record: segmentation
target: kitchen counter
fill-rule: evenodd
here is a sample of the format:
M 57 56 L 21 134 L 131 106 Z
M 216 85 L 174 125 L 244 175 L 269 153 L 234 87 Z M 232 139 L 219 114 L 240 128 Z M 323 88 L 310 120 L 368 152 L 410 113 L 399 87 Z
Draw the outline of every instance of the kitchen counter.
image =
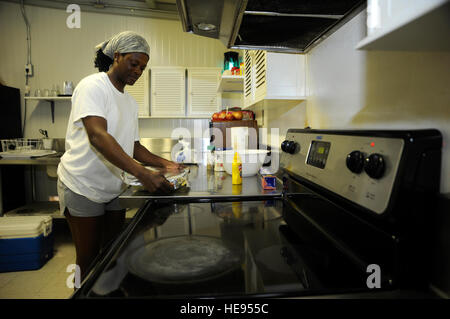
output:
M 30 158 L 0 158 L 0 165 L 53 165 L 57 166 L 63 153 L 59 152 L 57 153 L 40 157 Z
M 65 149 L 65 138 L 56 138 L 54 141 L 54 148 L 57 152 L 57 153 L 45 156 L 32 158 L 10 158 L 6 159 L 0 157 L 0 165 L 45 165 L 56 166 L 59 164 L 60 158 L 63 154 Z M 172 153 L 174 150 L 178 150 L 177 145 L 179 143 L 178 139 L 166 138 L 141 138 L 139 142 L 154 154 L 159 156 L 168 160 L 172 160 Z M 209 143 L 209 139 L 189 139 L 185 140 L 199 153 L 206 152 L 206 148 Z M 191 157 L 194 158 L 194 149 L 191 150 Z
M 212 199 L 231 200 L 237 197 L 241 199 L 243 198 L 250 197 L 258 199 L 263 199 L 280 198 L 282 193 L 282 185 L 281 181 L 277 180 L 277 188 L 274 190 L 266 190 L 262 188 L 259 175 L 248 177 L 242 177 L 242 185 L 232 185 L 232 176 L 224 172 L 208 171 L 206 165 L 201 164 L 189 166 L 190 170 L 189 177 L 189 186 L 181 188 L 168 195 L 159 195 L 151 194 L 147 191 L 139 187 L 130 186 L 118 197 L 123 206 L 129 208 L 140 207 L 148 200 L 152 199 L 176 201 L 190 200 L 207 201 Z

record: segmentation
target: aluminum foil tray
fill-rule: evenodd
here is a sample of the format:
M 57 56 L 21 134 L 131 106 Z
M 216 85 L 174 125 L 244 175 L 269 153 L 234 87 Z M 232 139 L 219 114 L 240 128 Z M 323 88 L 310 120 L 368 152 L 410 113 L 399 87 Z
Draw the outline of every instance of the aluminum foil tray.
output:
M 188 178 L 189 170 L 187 167 L 185 170 L 178 174 L 170 173 L 172 172 L 164 174 L 164 177 L 171 183 L 175 190 L 185 186 L 188 186 Z M 142 187 L 143 189 L 143 186 L 138 179 L 134 176 L 126 172 L 122 172 L 122 180 L 123 180 L 125 184 L 138 187 Z M 145 167 L 148 169 L 152 171 L 158 171 L 158 169 L 151 167 Z

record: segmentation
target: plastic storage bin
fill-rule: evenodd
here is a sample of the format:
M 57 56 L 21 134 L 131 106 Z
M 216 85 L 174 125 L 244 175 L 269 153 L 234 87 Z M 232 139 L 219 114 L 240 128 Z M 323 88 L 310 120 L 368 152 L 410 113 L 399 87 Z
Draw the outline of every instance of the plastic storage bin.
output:
M 33 270 L 41 268 L 53 255 L 53 249 L 52 216 L 25 216 L 15 217 L 10 217 L 0 217 L 0 272 L 18 271 L 25 270 Z

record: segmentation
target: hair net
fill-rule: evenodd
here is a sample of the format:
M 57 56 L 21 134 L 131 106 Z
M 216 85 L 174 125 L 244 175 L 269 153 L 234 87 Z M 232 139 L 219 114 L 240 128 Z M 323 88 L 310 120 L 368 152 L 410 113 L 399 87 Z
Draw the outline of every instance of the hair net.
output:
M 124 31 L 114 36 L 110 39 L 101 43 L 96 46 L 96 50 L 101 49 L 103 53 L 112 59 L 114 59 L 114 52 L 125 53 L 144 53 L 150 56 L 150 50 L 149 46 L 147 42 L 143 37 L 136 33 L 131 31 Z

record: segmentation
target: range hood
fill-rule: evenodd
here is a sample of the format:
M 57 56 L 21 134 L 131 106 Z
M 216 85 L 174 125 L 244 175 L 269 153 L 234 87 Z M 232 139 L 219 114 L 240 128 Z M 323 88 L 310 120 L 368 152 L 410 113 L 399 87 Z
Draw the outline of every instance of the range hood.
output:
M 208 0 L 177 0 L 177 6 L 184 31 L 207 37 L 218 39 L 228 48 L 235 49 L 262 49 L 267 51 L 305 53 L 315 45 L 335 31 L 343 24 L 365 8 L 366 0 Z

